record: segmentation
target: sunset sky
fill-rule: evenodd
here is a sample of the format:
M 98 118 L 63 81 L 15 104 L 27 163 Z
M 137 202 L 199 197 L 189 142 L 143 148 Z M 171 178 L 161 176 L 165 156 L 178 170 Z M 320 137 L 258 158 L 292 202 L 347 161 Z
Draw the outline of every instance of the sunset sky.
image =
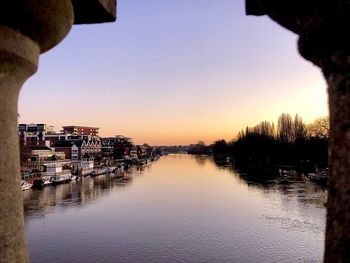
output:
M 136 143 L 148 142 L 153 145 L 189 144 L 202 140 L 208 144 L 220 138 L 229 140 L 235 137 L 238 131 L 246 126 L 252 126 L 262 120 L 276 121 L 281 112 L 301 115 L 306 122 L 328 114 L 326 86 L 319 69 L 301 58 L 296 49 L 296 36 L 265 17 L 245 17 L 244 0 L 178 0 L 174 1 L 156 0 L 118 0 L 118 18 L 116 23 L 84 26 L 75 26 L 65 40 L 55 48 L 41 56 L 38 72 L 26 82 L 21 91 L 19 105 L 20 123 L 44 123 L 55 126 L 57 131 L 64 125 L 83 125 L 100 127 L 100 136 L 111 136 L 122 134 L 133 138 Z

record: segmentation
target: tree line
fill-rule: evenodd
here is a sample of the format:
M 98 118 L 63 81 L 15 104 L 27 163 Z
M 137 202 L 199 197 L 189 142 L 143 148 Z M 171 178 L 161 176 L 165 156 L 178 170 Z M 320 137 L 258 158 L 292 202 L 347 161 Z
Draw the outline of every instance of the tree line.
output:
M 326 167 L 328 163 L 328 152 L 329 122 L 328 117 L 320 117 L 308 124 L 303 123 L 302 117 L 297 114 L 293 119 L 289 113 L 284 113 L 279 116 L 276 126 L 273 122 L 263 121 L 252 127 L 247 127 L 239 132 L 236 139 L 229 142 L 222 140 L 217 140 L 214 144 L 204 147 L 202 142 L 198 147 L 203 153 L 212 154 L 217 158 L 224 158 L 231 155 L 238 163 L 250 165 L 255 164 L 265 166 L 273 164 L 300 166 L 313 166 Z

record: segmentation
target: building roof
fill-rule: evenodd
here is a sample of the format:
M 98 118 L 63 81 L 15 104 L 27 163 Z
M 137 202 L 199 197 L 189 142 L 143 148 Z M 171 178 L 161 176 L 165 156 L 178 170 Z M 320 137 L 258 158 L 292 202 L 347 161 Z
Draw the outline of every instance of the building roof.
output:
M 56 161 L 57 160 L 57 156 L 55 154 L 53 155 L 47 159 L 50 161 Z
M 46 146 L 42 145 L 32 145 L 34 146 L 29 146 L 31 150 L 52 150 L 52 149 Z
M 77 140 L 71 141 L 63 140 L 59 140 L 61 141 L 57 141 L 54 147 L 56 148 L 63 147 L 61 148 L 68 147 L 72 147 L 73 145 L 77 145 L 75 146 L 80 147 L 82 145 L 83 141 L 84 140 Z
M 62 126 L 63 129 L 68 128 L 79 128 L 94 129 L 101 129 L 97 127 L 83 126 L 74 125 L 70 125 L 68 126 Z

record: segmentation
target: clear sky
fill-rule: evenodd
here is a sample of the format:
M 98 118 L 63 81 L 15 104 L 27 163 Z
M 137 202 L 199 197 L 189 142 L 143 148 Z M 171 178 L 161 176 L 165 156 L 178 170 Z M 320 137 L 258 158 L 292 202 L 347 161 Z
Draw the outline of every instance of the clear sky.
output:
M 26 82 L 21 91 L 19 105 L 20 123 L 47 123 L 59 130 L 62 125 L 84 125 L 100 127 L 101 136 L 126 135 L 133 138 L 136 143 L 165 144 L 188 144 L 203 140 L 208 144 L 218 139 L 232 140 L 240 129 L 257 124 L 261 120 L 275 121 L 282 112 L 301 115 L 306 122 L 328 114 L 326 86 L 319 69 L 301 58 L 296 49 L 296 36 L 265 17 L 245 17 L 244 0 L 147 0 L 118 0 L 118 18 L 116 23 L 83 26 L 75 26 L 65 40 L 55 48 L 41 56 L 38 72 Z

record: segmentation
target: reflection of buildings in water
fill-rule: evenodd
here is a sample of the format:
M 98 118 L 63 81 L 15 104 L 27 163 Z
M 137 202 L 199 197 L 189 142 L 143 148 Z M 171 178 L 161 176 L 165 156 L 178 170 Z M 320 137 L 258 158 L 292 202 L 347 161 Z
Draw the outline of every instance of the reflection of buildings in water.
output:
M 107 175 L 104 175 L 93 178 L 88 177 L 76 182 L 74 181 L 67 184 L 63 184 L 55 186 L 49 186 L 42 189 L 31 189 L 28 191 L 23 192 L 25 218 L 36 217 L 38 218 L 42 217 L 56 209 L 63 209 L 71 207 L 81 207 L 84 205 L 96 200 L 103 195 L 108 193 L 114 188 L 124 187 L 130 185 L 132 181 L 132 176 L 130 175 L 124 178 L 117 178 Z

